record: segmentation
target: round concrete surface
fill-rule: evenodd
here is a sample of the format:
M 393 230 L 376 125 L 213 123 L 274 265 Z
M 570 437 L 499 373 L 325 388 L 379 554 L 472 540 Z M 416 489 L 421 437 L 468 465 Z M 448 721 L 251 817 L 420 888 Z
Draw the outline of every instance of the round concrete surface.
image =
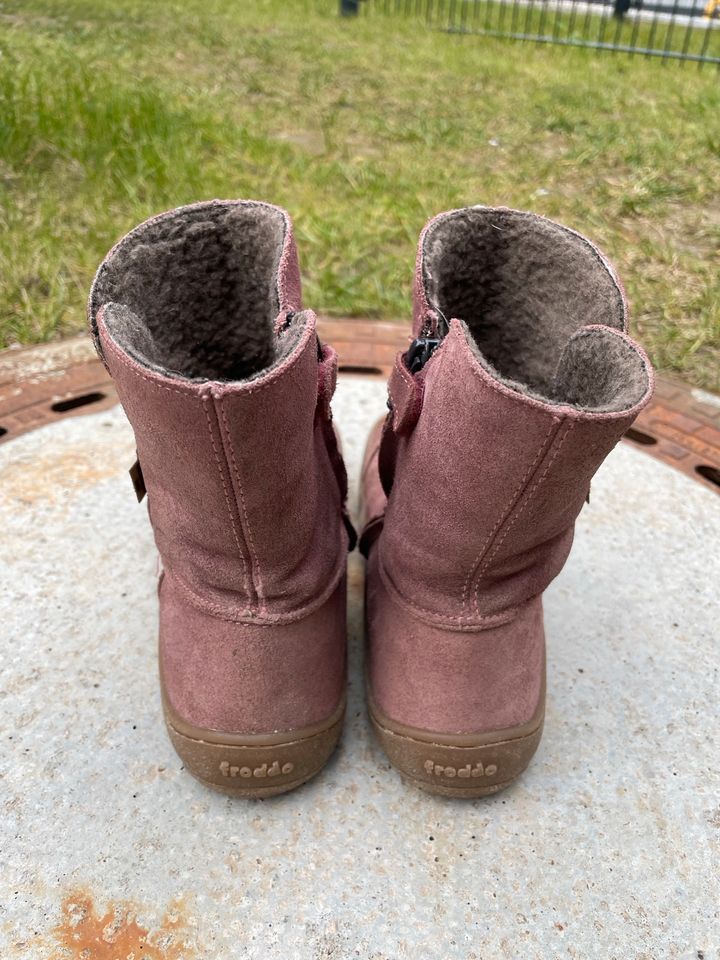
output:
M 135 454 L 131 431 L 119 408 L 30 433 L 0 448 L 2 616 L 0 891 L 0 957 L 28 960 L 190 960 L 355 958 L 638 958 L 720 956 L 720 714 L 717 653 L 720 511 L 718 496 L 627 445 L 616 448 L 593 483 L 592 502 L 581 513 L 571 560 L 546 595 L 550 693 L 544 740 L 527 774 L 508 791 L 483 801 L 452 801 L 425 795 L 405 785 L 390 768 L 368 731 L 361 684 L 363 562 L 350 557 L 350 701 L 342 746 L 322 776 L 293 794 L 267 801 L 236 801 L 211 793 L 183 772 L 162 727 L 155 666 L 155 551 L 145 509 L 136 505 L 126 471 Z M 376 381 L 342 378 L 334 405 L 355 492 L 364 435 L 384 408 L 385 386 Z

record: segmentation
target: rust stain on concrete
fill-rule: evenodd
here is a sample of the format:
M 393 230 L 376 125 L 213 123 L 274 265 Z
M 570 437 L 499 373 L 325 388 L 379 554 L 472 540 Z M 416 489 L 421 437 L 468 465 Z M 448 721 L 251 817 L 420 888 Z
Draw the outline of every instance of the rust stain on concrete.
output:
M 117 475 L 131 456 L 130 452 L 120 464 L 117 457 L 104 459 L 92 456 L 92 451 L 73 448 L 58 455 L 55 451 L 32 458 L 26 457 L 8 463 L 0 469 L 0 499 L 11 506 L 19 504 L 33 505 L 39 502 L 53 502 L 72 493 Z
M 47 960 L 190 960 L 198 956 L 189 933 L 185 906 L 182 900 L 173 901 L 166 911 L 159 926 L 152 931 L 138 923 L 138 906 L 126 901 L 109 904 L 103 912 L 98 910 L 90 892 L 75 889 L 64 898 L 61 905 L 61 921 L 52 932 L 55 943 L 54 950 Z

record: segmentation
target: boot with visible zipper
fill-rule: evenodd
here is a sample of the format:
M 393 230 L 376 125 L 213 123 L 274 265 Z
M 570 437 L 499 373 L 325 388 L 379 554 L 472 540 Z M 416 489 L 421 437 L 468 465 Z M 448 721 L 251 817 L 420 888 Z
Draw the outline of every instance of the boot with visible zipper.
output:
M 625 296 L 613 268 L 595 246 L 575 232 L 536 215 L 500 208 L 473 207 L 444 213 L 430 221 L 420 237 L 415 284 L 413 345 L 397 358 L 389 383 L 389 416 L 375 429 L 367 447 L 363 476 L 365 525 L 360 544 L 367 558 L 366 589 L 367 681 L 370 714 L 378 737 L 393 764 L 419 787 L 443 795 L 475 797 L 493 793 L 515 780 L 528 764 L 541 738 L 545 698 L 545 649 L 541 595 L 568 558 L 575 519 L 588 496 L 591 477 L 652 395 L 653 375 L 647 356 L 626 334 L 628 318 Z
M 151 522 L 161 559 L 159 649 L 162 701 L 170 738 L 189 771 L 206 784 L 239 796 L 260 797 L 285 792 L 314 776 L 324 766 L 340 736 L 345 704 L 346 558 L 352 529 L 345 517 L 346 475 L 331 422 L 330 401 L 335 385 L 337 359 L 333 349 L 318 343 L 315 314 L 302 308 L 298 262 L 289 216 L 276 206 L 250 201 L 211 201 L 177 209 L 148 220 L 119 241 L 100 267 L 90 293 L 89 318 L 97 349 L 112 376 L 135 435 Z

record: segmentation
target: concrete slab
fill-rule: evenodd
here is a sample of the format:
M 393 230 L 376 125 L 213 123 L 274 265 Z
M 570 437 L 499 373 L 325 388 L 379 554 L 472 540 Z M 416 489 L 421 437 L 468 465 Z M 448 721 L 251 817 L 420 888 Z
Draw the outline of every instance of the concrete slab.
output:
M 626 445 L 614 451 L 593 485 L 592 504 L 582 512 L 572 558 L 547 595 L 549 701 L 545 735 L 536 760 L 518 785 L 487 801 L 461 802 L 427 796 L 404 785 L 385 761 L 368 730 L 361 687 L 361 561 L 351 557 L 350 622 L 352 657 L 349 715 L 342 747 L 321 777 L 292 795 L 266 801 L 235 801 L 213 794 L 184 774 L 162 728 L 155 672 L 155 552 L 144 507 L 135 505 L 126 469 L 133 457 L 132 433 L 119 408 L 30 433 L 0 448 L 2 680 L 1 698 L 0 957 L 33 960 L 173 960 L 361 958 L 639 958 L 720 956 L 720 713 L 717 654 L 720 502 L 715 494 Z M 335 406 L 354 486 L 365 433 L 384 406 L 384 386 L 376 382 L 342 377 Z

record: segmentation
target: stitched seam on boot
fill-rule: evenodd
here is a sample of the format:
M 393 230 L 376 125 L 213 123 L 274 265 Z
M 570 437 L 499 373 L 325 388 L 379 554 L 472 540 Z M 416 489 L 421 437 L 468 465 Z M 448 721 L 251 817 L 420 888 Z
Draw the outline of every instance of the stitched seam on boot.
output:
M 230 456 L 230 462 L 234 471 L 236 493 L 242 510 L 241 523 L 244 535 L 250 554 L 250 579 L 252 586 L 251 606 L 260 601 L 261 607 L 260 612 L 264 612 L 264 606 L 262 602 L 262 582 L 257 554 L 250 527 L 248 513 L 241 481 L 239 469 L 235 454 L 224 404 L 220 398 L 214 398 L 215 405 L 220 411 L 225 429 L 225 437 Z
M 575 420 L 568 420 L 559 441 L 557 432 L 555 439 L 556 443 L 553 453 L 540 476 L 533 484 L 524 496 L 519 508 L 499 539 L 495 543 L 485 559 L 479 572 L 474 591 L 475 608 L 479 611 L 479 588 L 483 575 L 487 570 L 493 558 L 497 553 L 513 527 L 522 514 L 547 475 L 558 456 L 567 437 L 575 425 Z
M 418 618 L 431 625 L 443 628 L 452 628 L 457 630 L 474 631 L 482 631 L 512 621 L 515 617 L 522 604 L 509 608 L 497 614 L 464 615 L 440 614 L 419 605 L 402 594 L 392 581 L 389 574 L 385 568 L 382 558 L 382 537 L 377 541 L 378 557 L 378 570 L 380 578 L 392 599 Z
M 548 442 L 553 432 L 557 430 L 561 421 L 557 418 L 553 418 L 549 429 L 544 437 L 536 454 L 511 497 L 505 509 L 500 513 L 496 522 L 481 547 L 470 568 L 464 583 L 462 594 L 462 607 L 466 608 L 468 597 L 468 590 L 473 580 L 480 577 L 482 572 L 477 569 L 502 525 L 506 521 L 521 498 L 544 453 L 548 450 Z M 477 599 L 477 584 L 474 592 Z
M 215 441 L 212 428 L 212 423 L 208 408 L 208 402 L 211 398 L 205 395 L 202 399 L 214 456 L 222 484 L 226 504 L 235 541 L 238 549 L 238 553 L 242 566 L 246 592 L 250 593 L 248 578 L 249 574 L 248 567 L 244 553 L 242 548 L 229 493 L 218 450 Z
M 113 339 L 110 331 L 106 331 L 103 346 L 108 347 L 125 369 L 129 370 L 133 376 L 138 377 L 152 385 L 156 389 L 160 389 L 193 400 L 197 398 L 196 389 L 200 386 L 207 386 L 207 381 L 202 382 L 177 380 L 177 387 L 157 382 L 156 377 L 164 377 L 164 374 L 155 374 L 155 378 L 145 373 L 138 362 L 124 353 L 120 347 Z M 300 339 L 288 357 L 271 370 L 267 378 L 257 383 L 251 380 L 249 386 L 244 383 L 240 384 L 236 395 L 249 396 L 275 386 L 281 375 L 289 371 L 300 363 L 315 332 L 316 325 L 314 321 L 312 325 L 308 324 Z M 302 310 L 304 314 L 312 315 L 313 321 L 317 320 L 312 310 Z M 233 384 L 227 384 L 226 387 L 232 388 Z
M 125 369 L 130 371 L 131 375 L 139 378 L 147 382 L 156 389 L 164 390 L 182 397 L 189 400 L 195 400 L 197 395 L 188 389 L 182 389 L 171 387 L 166 384 L 157 382 L 157 380 L 144 373 L 137 363 L 125 355 L 115 343 L 109 333 L 106 338 L 105 345 Z
M 190 390 L 175 388 L 163 383 L 158 383 L 156 379 L 146 374 L 133 362 L 129 363 L 127 358 L 109 335 L 106 339 L 106 345 L 109 351 L 123 367 L 130 370 L 132 376 L 140 378 L 157 390 L 162 390 L 176 395 L 193 402 L 197 402 L 198 395 Z M 246 592 L 251 595 L 252 589 L 248 576 L 247 564 L 238 535 L 226 482 L 222 469 L 219 455 L 212 431 L 211 421 L 206 403 L 213 397 L 206 394 L 200 396 L 208 425 L 209 433 L 213 450 L 220 475 L 234 536 L 238 549 L 238 553 L 242 566 Z M 195 594 L 189 586 L 185 590 L 191 595 Z M 220 425 L 218 420 L 218 430 Z
M 239 623 L 270 627 L 298 622 L 311 615 L 328 601 L 336 591 L 347 571 L 346 552 L 346 545 L 343 532 L 340 532 L 340 539 L 338 545 L 338 562 L 323 591 L 311 601 L 301 607 L 285 613 L 258 615 L 256 608 L 247 607 L 234 615 L 229 614 L 226 609 L 200 595 L 177 573 L 166 567 L 165 573 L 187 602 L 196 609 L 210 618 L 231 623 Z

